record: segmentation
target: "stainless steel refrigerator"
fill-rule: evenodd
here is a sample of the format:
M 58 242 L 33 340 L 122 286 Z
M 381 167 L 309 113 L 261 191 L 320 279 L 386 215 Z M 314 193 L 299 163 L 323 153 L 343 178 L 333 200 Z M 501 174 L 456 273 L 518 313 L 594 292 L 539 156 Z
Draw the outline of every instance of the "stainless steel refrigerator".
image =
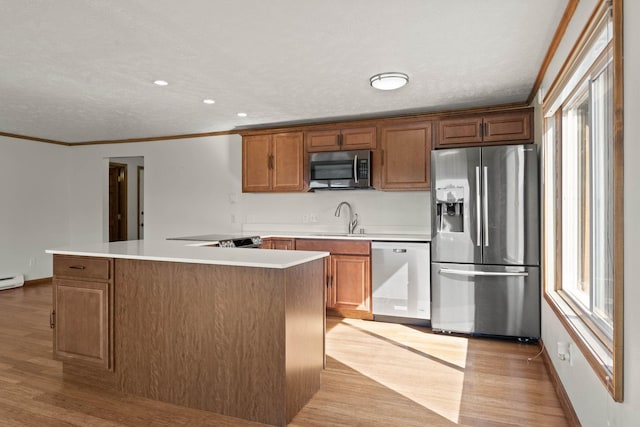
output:
M 536 339 L 540 337 L 539 206 L 537 151 L 533 144 L 437 150 L 431 155 L 431 179 L 432 257 L 431 270 L 432 292 L 432 328 L 437 331 L 455 332 Z

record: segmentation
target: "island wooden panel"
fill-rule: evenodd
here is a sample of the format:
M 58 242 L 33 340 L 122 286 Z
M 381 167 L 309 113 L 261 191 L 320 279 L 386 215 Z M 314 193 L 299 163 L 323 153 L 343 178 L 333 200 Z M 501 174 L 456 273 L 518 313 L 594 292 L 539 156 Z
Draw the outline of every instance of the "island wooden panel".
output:
M 324 288 L 322 259 L 283 270 L 274 269 L 208 265 L 117 259 L 115 268 L 116 298 L 116 375 L 119 388 L 128 393 L 273 425 L 285 426 L 320 387 L 320 373 L 323 366 Z

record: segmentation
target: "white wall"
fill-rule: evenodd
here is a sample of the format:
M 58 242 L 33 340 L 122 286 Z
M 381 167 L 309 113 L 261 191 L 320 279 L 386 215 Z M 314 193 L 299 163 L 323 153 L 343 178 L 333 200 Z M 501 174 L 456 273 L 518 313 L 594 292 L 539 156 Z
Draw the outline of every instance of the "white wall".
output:
M 638 257 L 640 242 L 640 226 L 638 222 L 640 206 L 640 193 L 637 188 L 640 177 L 640 169 L 635 164 L 640 158 L 640 145 L 637 140 L 640 130 L 640 81 L 636 78 L 640 73 L 640 59 L 637 54 L 640 50 L 640 1 L 626 0 L 624 4 L 624 136 L 625 165 L 624 184 L 625 188 L 624 229 L 625 268 L 624 305 L 624 403 L 614 402 L 581 353 L 577 349 L 573 354 L 573 366 L 554 357 L 552 361 L 570 398 L 582 425 L 586 427 L 627 426 L 636 426 L 640 415 L 640 289 L 635 278 L 640 276 L 640 263 Z M 582 0 L 578 5 L 577 11 L 543 82 L 543 87 L 548 88 L 596 5 L 596 0 Z M 549 353 L 553 356 L 556 342 L 572 342 L 570 337 L 544 299 L 542 305 L 542 339 L 549 347 Z
M 46 248 L 68 244 L 69 238 L 68 174 L 69 165 L 67 147 L 4 137 L 0 136 L 0 274 L 24 274 L 27 280 L 51 276 L 52 263 L 50 255 L 44 254 Z
M 227 193 L 240 191 L 240 151 L 237 135 L 205 138 L 139 143 L 73 147 L 69 148 L 72 164 L 79 166 L 71 169 L 70 195 L 74 209 L 71 213 L 71 234 L 73 242 L 106 241 L 108 231 L 106 226 L 107 178 L 108 158 L 144 156 L 145 176 L 145 239 L 163 239 L 169 236 L 204 233 L 210 231 L 228 231 L 232 226 L 229 213 L 230 209 Z

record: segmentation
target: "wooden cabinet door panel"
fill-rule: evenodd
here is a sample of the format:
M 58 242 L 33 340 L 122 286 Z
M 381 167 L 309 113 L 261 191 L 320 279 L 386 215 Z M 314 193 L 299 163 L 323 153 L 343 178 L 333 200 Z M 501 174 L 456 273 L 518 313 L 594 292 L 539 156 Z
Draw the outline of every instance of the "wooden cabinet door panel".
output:
M 54 355 L 61 360 L 76 360 L 109 368 L 109 283 L 72 280 L 54 279 L 54 304 L 55 319 L 54 342 Z
M 331 255 L 331 267 L 333 298 L 333 307 L 337 309 L 345 309 L 370 311 L 370 292 L 368 284 L 370 283 L 370 257 L 337 255 Z
M 304 186 L 303 175 L 303 135 L 300 131 L 296 133 L 286 133 L 273 135 L 272 161 L 273 165 L 272 191 L 302 191 Z
M 520 111 L 522 112 L 505 113 L 486 115 L 484 121 L 485 132 L 484 137 L 484 142 L 520 141 L 527 141 L 532 139 L 531 120 L 531 111 Z
M 356 128 L 344 129 L 341 131 L 342 137 L 342 141 L 341 150 L 372 150 L 376 148 L 376 127 L 367 127 L 365 128 Z
M 264 238 L 261 245 L 261 249 L 268 249 L 289 250 L 295 250 L 295 239 L 289 238 Z
M 321 251 L 329 252 L 332 254 L 355 255 L 370 255 L 371 251 L 370 246 L 370 241 L 365 241 L 341 239 L 296 239 L 296 250 Z
M 311 131 L 306 133 L 305 140 L 307 152 L 332 151 L 339 150 L 339 146 L 338 143 L 340 134 L 340 130 L 328 130 L 326 131 Z
M 430 190 L 430 158 L 432 139 L 432 129 L 430 121 L 408 125 L 388 127 L 383 128 L 381 141 L 382 151 L 382 166 L 381 189 L 390 190 Z
M 255 135 L 244 137 L 242 143 L 242 188 L 243 192 L 266 192 L 271 190 L 271 170 L 270 166 L 271 146 L 272 135 Z
M 56 255 L 53 267 L 53 273 L 55 277 L 66 277 L 78 279 L 99 280 L 108 281 L 110 278 L 110 259 L 106 258 L 99 258 L 76 256 Z
M 439 137 L 438 146 L 454 146 L 458 144 L 465 144 L 482 143 L 483 139 L 482 131 L 483 121 L 482 116 L 473 116 L 471 117 L 456 119 L 445 119 L 440 121 L 439 126 Z

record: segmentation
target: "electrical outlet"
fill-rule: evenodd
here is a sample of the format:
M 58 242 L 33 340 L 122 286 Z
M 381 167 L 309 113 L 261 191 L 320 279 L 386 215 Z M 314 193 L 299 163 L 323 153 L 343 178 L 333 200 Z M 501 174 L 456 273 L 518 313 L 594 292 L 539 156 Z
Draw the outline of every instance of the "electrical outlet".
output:
M 302 222 L 306 224 L 307 223 L 309 223 L 309 219 L 310 219 L 308 214 L 303 214 L 302 217 Z
M 318 221 L 318 216 L 315 214 L 310 214 L 309 216 L 310 222 L 315 223 L 319 222 Z
M 559 359 L 563 361 L 570 361 L 570 352 L 569 348 L 570 344 L 566 342 L 558 342 L 557 345 L 557 354 Z
M 35 267 L 36 263 L 36 259 L 34 257 L 30 257 L 28 261 L 28 265 L 29 269 L 33 269 Z

